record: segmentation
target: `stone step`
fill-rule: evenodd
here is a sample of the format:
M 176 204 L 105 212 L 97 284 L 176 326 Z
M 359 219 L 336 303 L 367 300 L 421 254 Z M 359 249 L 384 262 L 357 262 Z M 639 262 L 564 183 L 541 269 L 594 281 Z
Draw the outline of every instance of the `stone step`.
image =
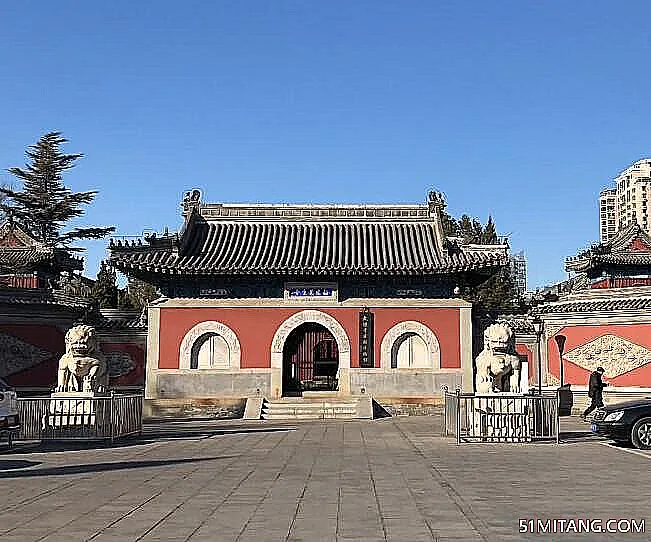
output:
M 263 409 L 262 416 L 271 416 L 278 417 L 282 416 L 287 417 L 304 416 L 313 417 L 317 419 L 324 416 L 341 417 L 357 417 L 357 408 L 337 409 L 303 409 L 297 408 L 295 409 L 286 409 L 282 410 L 270 409 Z
M 319 415 L 325 412 L 327 413 L 348 414 L 357 414 L 357 407 L 348 407 L 346 408 L 321 408 L 317 409 L 313 408 L 285 408 L 281 409 L 273 408 L 262 408 L 262 414 L 292 415 L 297 414 L 315 414 Z
M 256 398 L 252 398 L 246 403 L 250 419 L 271 419 L 275 420 L 288 419 L 352 419 L 372 418 L 372 406 L 370 397 L 317 398 L 297 397 L 299 398 L 286 398 L 271 400 Z
M 356 414 L 344 415 L 340 414 L 336 415 L 329 413 L 325 413 L 317 416 L 315 413 L 290 415 L 284 414 L 274 414 L 262 413 L 262 419 L 278 421 L 283 420 L 310 420 L 333 419 L 356 419 L 358 418 Z
M 313 409 L 332 408 L 357 408 L 357 402 L 341 403 L 268 403 L 264 402 L 263 408 L 271 408 L 280 410 L 284 409 L 293 408 Z
M 335 404 L 348 403 L 357 404 L 359 398 L 350 396 L 346 397 L 334 397 L 285 397 L 278 399 L 265 399 L 265 402 L 272 404 L 293 404 L 297 403 L 306 404 L 317 404 L 328 403 Z

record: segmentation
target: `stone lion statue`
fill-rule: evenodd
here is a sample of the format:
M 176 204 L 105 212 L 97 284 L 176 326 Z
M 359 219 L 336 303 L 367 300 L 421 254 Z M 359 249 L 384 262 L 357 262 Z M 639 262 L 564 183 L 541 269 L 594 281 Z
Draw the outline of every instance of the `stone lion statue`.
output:
M 94 327 L 86 325 L 77 325 L 68 330 L 65 337 L 66 352 L 59 361 L 58 367 L 57 392 L 70 392 L 77 391 L 103 393 L 107 391 L 108 385 L 108 372 L 107 363 L 103 355 L 99 352 L 97 336 Z
M 521 393 L 520 385 L 521 371 L 521 361 L 515 353 L 515 339 L 514 334 L 509 325 L 498 323 L 489 326 L 484 333 L 484 348 L 476 359 L 476 374 L 475 383 L 476 393 L 480 394 L 506 392 Z

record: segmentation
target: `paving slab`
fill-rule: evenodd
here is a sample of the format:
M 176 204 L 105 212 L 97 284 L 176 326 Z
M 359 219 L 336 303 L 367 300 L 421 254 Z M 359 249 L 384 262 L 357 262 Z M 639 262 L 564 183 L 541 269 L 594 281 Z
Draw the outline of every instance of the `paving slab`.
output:
M 649 533 L 563 533 L 563 520 L 591 520 L 593 525 L 613 519 L 650 523 L 647 488 L 651 486 L 651 453 L 611 445 L 590 435 L 586 425 L 574 419 L 562 420 L 566 438 L 562 444 L 455 444 L 454 440 L 441 438 L 441 416 L 390 418 L 372 421 L 324 421 L 292 424 L 258 421 L 162 421 L 147 425 L 142 438 L 116 447 L 42 448 L 18 444 L 12 452 L 0 453 L 0 538 L 3 542 L 76 541 L 299 542 L 373 542 L 577 540 L 649 540 Z M 520 533 L 522 520 L 529 531 Z

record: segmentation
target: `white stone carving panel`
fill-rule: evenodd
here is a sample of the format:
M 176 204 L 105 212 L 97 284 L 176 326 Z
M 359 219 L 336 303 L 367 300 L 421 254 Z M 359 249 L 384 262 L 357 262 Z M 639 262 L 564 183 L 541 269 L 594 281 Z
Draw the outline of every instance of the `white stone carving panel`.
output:
M 651 362 L 651 350 L 618 336 L 612 335 L 604 335 L 571 350 L 564 354 L 565 359 L 591 372 L 601 365 L 605 370 L 605 377 L 613 378 L 643 366 Z
M 48 359 L 52 358 L 54 354 L 48 351 L 26 342 L 12 335 L 4 333 L 0 333 L 0 376 L 5 377 L 24 370 L 38 365 Z
M 135 368 L 135 363 L 131 356 L 125 352 L 112 351 L 114 352 L 103 353 L 107 361 L 109 376 L 112 378 L 120 377 L 134 370 Z
M 560 379 L 558 378 L 554 375 L 550 373 L 548 373 L 545 377 L 545 384 L 551 386 L 560 386 Z

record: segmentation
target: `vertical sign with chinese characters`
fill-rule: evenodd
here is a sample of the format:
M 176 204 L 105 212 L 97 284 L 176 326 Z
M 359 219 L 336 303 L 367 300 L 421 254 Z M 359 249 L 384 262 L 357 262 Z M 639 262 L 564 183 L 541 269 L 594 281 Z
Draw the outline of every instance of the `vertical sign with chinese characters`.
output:
M 374 368 L 374 316 L 367 307 L 360 311 L 359 322 L 359 353 L 360 367 L 365 368 Z

